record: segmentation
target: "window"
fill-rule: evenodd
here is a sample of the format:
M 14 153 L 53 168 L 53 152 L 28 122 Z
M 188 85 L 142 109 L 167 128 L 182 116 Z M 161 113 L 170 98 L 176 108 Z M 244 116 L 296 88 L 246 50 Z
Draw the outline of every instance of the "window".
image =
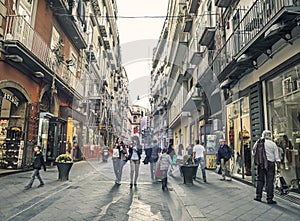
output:
M 33 19 L 34 4 L 33 1 L 27 0 L 20 0 L 18 10 L 18 15 L 22 15 L 29 24 L 31 24 L 31 23 Z
M 133 118 L 133 122 L 136 123 L 137 121 L 137 116 L 134 116 Z

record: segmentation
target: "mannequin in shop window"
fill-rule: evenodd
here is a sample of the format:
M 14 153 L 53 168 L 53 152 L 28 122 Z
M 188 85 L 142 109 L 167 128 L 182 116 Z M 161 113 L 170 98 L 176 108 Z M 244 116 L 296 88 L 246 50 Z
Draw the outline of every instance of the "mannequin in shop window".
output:
M 283 139 L 280 146 L 282 147 L 284 154 L 283 154 L 284 156 L 284 160 L 283 158 L 284 162 L 285 168 L 287 171 L 289 168 L 289 164 L 293 163 L 292 162 L 292 153 L 293 147 L 292 143 L 289 139 L 287 135 L 283 135 Z
M 250 138 L 250 134 L 248 130 L 244 127 L 243 131 L 242 132 L 242 136 L 244 152 L 245 171 L 245 175 L 247 176 L 251 176 L 251 155 Z

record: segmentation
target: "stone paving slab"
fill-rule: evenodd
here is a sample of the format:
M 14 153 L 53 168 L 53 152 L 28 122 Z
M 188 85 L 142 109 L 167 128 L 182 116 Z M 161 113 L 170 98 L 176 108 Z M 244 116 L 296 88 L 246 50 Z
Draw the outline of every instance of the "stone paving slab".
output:
M 36 221 L 51 220 L 87 220 L 92 221 L 105 220 L 173 220 L 177 221 L 202 220 L 275 220 L 299 220 L 299 212 L 300 206 L 276 197 L 279 205 L 270 205 L 253 201 L 255 188 L 236 181 L 221 181 L 220 176 L 211 171 L 207 172 L 208 183 L 204 183 L 201 179 L 197 179 L 193 185 L 184 185 L 178 169 L 168 178 L 169 186 L 169 191 L 162 191 L 160 182 L 151 183 L 149 165 L 141 165 L 137 188 L 129 189 L 129 163 L 124 166 L 122 182 L 120 186 L 114 184 L 114 174 L 112 170 L 112 163 L 110 159 L 106 164 L 96 161 L 83 161 L 74 164 L 70 176 L 70 181 L 64 182 L 57 181 L 57 169 L 53 167 L 42 173 L 46 185 L 42 188 L 36 188 L 39 182 L 35 182 L 35 187 L 27 191 L 22 190 L 30 178 L 31 172 L 27 172 L 1 177 L 0 182 L 0 220 L 32 220 Z

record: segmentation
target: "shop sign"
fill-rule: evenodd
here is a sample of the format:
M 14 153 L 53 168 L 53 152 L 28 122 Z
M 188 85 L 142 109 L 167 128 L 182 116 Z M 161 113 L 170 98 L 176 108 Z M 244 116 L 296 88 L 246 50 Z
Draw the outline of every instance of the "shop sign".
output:
M 12 103 L 18 107 L 19 103 L 19 101 L 17 97 L 15 96 L 13 96 L 4 92 L 4 94 L 3 98 L 4 98 Z

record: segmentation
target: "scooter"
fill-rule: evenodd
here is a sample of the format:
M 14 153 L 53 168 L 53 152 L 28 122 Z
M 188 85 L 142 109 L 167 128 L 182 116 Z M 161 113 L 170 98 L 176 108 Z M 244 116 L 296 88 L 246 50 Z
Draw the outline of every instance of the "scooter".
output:
M 108 150 L 106 149 L 104 149 L 102 155 L 102 160 L 103 162 L 107 162 L 109 154 Z

